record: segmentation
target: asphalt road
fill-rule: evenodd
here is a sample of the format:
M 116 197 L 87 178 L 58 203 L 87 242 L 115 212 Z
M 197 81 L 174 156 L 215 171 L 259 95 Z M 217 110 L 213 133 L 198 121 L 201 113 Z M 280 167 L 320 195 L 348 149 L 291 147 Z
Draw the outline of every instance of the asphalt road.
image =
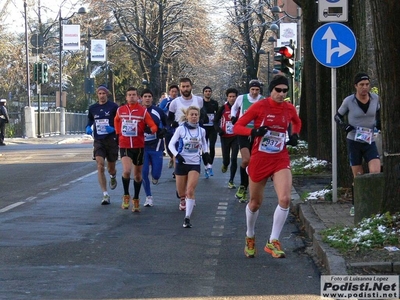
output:
M 266 196 L 256 227 L 258 254 L 254 259 L 247 259 L 243 253 L 245 230 L 245 205 L 238 202 L 234 197 L 235 191 L 227 188 L 228 175 L 220 172 L 221 159 L 217 157 L 214 165 L 214 176 L 209 179 L 201 177 L 197 191 L 196 204 L 192 218 L 193 229 L 182 228 L 184 213 L 178 210 L 178 200 L 175 195 L 175 183 L 171 176 L 172 170 L 167 168 L 168 159 L 164 160 L 163 175 L 158 185 L 152 187 L 155 206 L 150 208 L 143 208 L 140 214 L 120 209 L 122 186 L 120 178 L 121 167 L 118 163 L 118 188 L 111 192 L 111 206 L 100 206 L 101 194 L 98 186 L 94 163 L 91 159 L 91 144 L 70 144 L 65 145 L 9 145 L 0 158 L 0 178 L 2 190 L 0 200 L 0 299 L 277 299 L 320 299 L 320 273 L 310 257 L 304 253 L 304 244 L 294 216 L 290 216 L 281 236 L 281 240 L 287 255 L 286 259 L 274 259 L 262 250 L 270 231 L 272 215 L 276 204 L 276 196 L 270 183 L 266 189 Z M 11 151 L 5 160 L 5 151 Z M 141 199 L 146 197 L 142 188 Z

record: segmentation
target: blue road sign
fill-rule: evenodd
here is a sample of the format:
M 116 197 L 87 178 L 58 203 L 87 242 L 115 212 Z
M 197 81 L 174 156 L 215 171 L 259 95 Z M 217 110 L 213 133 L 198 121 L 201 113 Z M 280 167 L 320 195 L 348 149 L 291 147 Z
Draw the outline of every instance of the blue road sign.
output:
M 350 28 L 340 23 L 332 22 L 331 23 L 327 23 L 319 27 L 315 32 L 312 38 L 311 45 L 313 54 L 317 61 L 323 65 L 330 68 L 338 68 L 347 64 L 354 56 L 356 51 L 357 45 L 356 39 L 354 34 Z

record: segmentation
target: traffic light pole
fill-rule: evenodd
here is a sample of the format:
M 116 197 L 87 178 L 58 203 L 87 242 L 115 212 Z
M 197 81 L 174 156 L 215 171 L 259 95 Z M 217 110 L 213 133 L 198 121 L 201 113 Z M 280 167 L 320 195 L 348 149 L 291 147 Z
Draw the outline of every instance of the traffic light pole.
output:
M 38 95 L 37 94 L 38 98 L 38 132 L 37 137 L 39 138 L 43 137 L 41 135 L 41 84 L 38 83 L 37 87 Z
M 37 133 L 38 131 L 37 137 L 39 138 L 43 137 L 41 135 L 41 84 L 43 75 L 43 71 L 42 66 L 44 65 L 40 62 L 38 62 L 37 65 L 37 76 L 36 80 L 37 88 L 38 106 L 38 126 Z

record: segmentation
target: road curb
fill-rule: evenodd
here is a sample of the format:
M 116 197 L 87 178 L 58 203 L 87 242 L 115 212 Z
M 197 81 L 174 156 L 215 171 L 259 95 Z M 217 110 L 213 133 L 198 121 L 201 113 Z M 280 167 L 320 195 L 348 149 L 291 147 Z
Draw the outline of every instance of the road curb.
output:
M 353 263 L 349 263 L 349 267 L 351 268 L 360 269 L 369 269 L 377 272 L 398 273 L 399 273 L 400 269 L 400 263 L 398 262 L 357 262 Z
M 319 234 L 320 231 L 326 228 L 325 226 L 314 212 L 308 203 L 303 203 L 295 189 L 292 187 L 292 194 L 291 209 L 299 218 L 308 236 L 312 241 L 313 251 L 326 269 L 329 275 L 347 275 L 346 263 L 343 257 L 334 249 L 322 241 L 322 238 Z
M 69 134 L 65 135 L 62 135 L 44 136 L 40 138 L 35 137 L 29 138 L 8 138 L 6 142 L 10 145 L 23 144 L 61 144 L 77 142 L 93 142 L 93 137 L 85 134 Z

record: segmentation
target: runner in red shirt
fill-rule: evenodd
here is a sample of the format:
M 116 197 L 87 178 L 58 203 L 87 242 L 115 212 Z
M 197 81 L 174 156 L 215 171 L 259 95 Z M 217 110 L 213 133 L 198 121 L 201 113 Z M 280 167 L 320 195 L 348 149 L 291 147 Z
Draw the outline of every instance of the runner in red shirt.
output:
M 129 209 L 130 203 L 129 205 L 130 198 L 129 189 L 131 169 L 133 163 L 134 185 L 134 195 L 132 199 L 133 206 L 132 211 L 135 212 L 140 212 L 139 199 L 139 195 L 142 182 L 142 173 L 144 146 L 144 134 L 146 130 L 153 133 L 157 132 L 157 127 L 150 115 L 144 107 L 138 103 L 138 90 L 133 87 L 129 87 L 126 93 L 126 98 L 127 104 L 119 107 L 114 120 L 115 130 L 119 138 L 120 155 L 123 169 L 122 180 L 124 191 L 122 206 L 123 209 Z M 147 125 L 149 128 L 145 129 Z
M 263 198 L 264 189 L 268 179 L 273 178 L 274 187 L 278 198 L 278 203 L 274 215 L 271 236 L 264 249 L 275 258 L 284 258 L 285 254 L 280 245 L 279 236 L 288 215 L 291 196 L 292 178 L 289 155 L 285 145 L 296 146 L 301 126 L 301 122 L 293 105 L 284 101 L 288 88 L 288 79 L 284 76 L 279 75 L 274 77 L 269 86 L 270 97 L 253 104 L 234 125 L 235 134 L 251 136 L 254 140 L 249 163 L 247 170 L 249 177 L 250 200 L 246 207 L 246 220 L 247 225 L 245 253 L 246 257 L 254 257 L 256 253 L 255 240 L 255 225 Z M 292 134 L 286 143 L 286 133 L 290 123 L 292 123 Z M 251 121 L 255 121 L 253 130 L 245 126 Z

